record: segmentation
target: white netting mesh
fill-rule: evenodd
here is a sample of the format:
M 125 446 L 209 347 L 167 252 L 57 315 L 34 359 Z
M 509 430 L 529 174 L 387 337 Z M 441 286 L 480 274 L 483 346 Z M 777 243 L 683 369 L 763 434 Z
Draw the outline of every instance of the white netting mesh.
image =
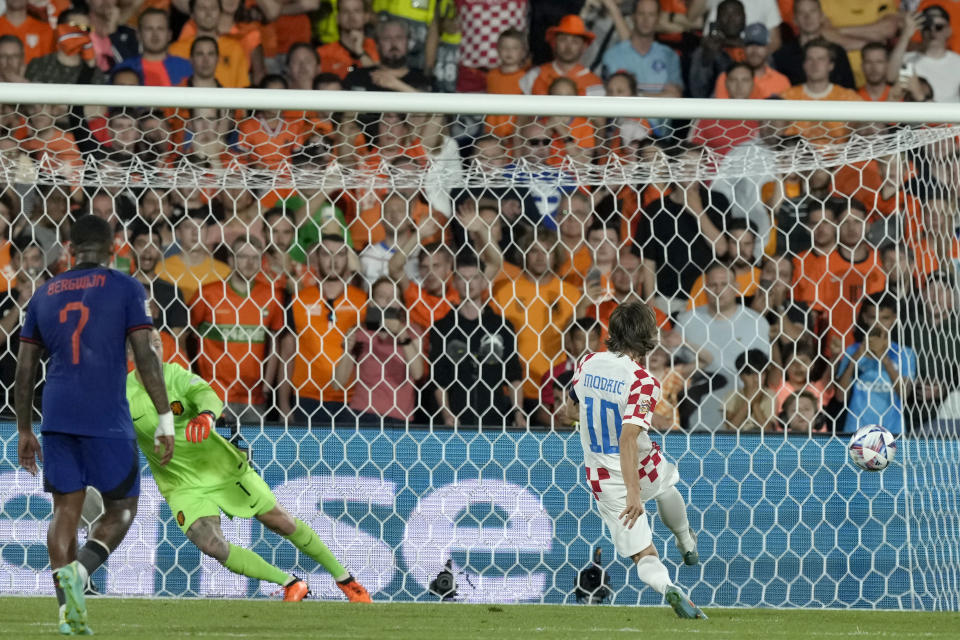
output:
M 34 287 L 70 264 L 65 242 L 72 218 L 91 211 L 117 225 L 115 265 L 148 285 L 168 356 L 207 377 L 228 402 L 227 429 L 240 431 L 281 502 L 315 527 L 378 598 L 419 599 L 448 558 L 471 577 L 460 596 L 480 601 L 571 601 L 575 577 L 596 544 L 608 545 L 581 478 L 579 441 L 557 415 L 576 356 L 595 347 L 616 304 L 641 298 L 657 309 L 662 342 L 648 364 L 663 385 L 664 450 L 678 462 L 704 564 L 679 571 L 679 580 L 704 605 L 845 606 L 957 609 L 960 562 L 957 421 L 960 417 L 960 331 L 956 294 L 959 130 L 954 126 L 823 125 L 832 137 L 826 141 L 813 124 L 788 121 L 671 123 L 620 119 L 454 116 L 378 113 L 113 108 L 86 114 L 75 108 L 6 104 L 0 116 L 0 216 L 6 289 L 0 326 L 7 338 L 0 375 L 8 415 L 20 311 Z M 254 595 L 269 590 L 225 574 L 190 547 L 149 483 L 136 528 L 97 584 L 111 593 Z M 37 483 L 14 468 L 13 429 L 5 425 L 0 463 L 0 583 L 7 592 L 47 591 Z M 869 422 L 902 434 L 899 465 L 873 476 L 846 465 L 842 436 Z M 284 567 L 308 573 L 319 571 L 259 525 L 242 523 L 231 534 Z M 656 602 L 617 561 L 611 569 L 616 602 Z M 732 134 L 728 145 L 693 144 L 687 134 L 706 129 Z M 336 594 L 330 579 L 316 574 L 320 593 Z M 677 551 L 657 538 L 668 563 Z

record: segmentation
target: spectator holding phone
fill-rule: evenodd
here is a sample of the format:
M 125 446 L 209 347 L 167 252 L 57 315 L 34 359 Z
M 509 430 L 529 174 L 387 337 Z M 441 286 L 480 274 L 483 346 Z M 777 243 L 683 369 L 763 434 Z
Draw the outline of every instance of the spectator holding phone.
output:
M 933 102 L 960 102 L 960 55 L 948 49 L 948 43 L 952 34 L 949 14 L 939 5 L 928 6 L 921 14 L 905 14 L 903 29 L 890 57 L 887 72 L 887 80 L 892 83 L 898 82 L 902 69 L 907 71 L 907 77 L 916 76 L 926 79 L 933 89 Z M 921 34 L 921 45 L 919 50 L 907 52 L 907 48 L 913 36 L 918 30 Z
M 407 322 L 406 311 L 400 303 L 400 293 L 396 285 L 386 277 L 381 277 L 370 286 L 371 302 L 367 307 L 365 321 L 347 337 L 347 346 L 335 374 L 339 382 L 345 385 L 356 376 L 353 386 L 354 392 L 349 405 L 358 415 L 360 422 L 388 425 L 392 423 L 406 423 L 415 413 L 418 399 L 415 382 L 424 376 L 425 367 L 423 341 L 423 329 L 416 324 Z

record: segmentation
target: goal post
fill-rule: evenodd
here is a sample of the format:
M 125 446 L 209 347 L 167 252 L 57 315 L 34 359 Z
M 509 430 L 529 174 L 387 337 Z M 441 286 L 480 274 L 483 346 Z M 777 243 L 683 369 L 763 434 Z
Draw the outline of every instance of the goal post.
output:
M 109 219 L 118 230 L 113 267 L 176 287 L 150 300 L 167 359 L 194 368 L 228 401 L 223 434 L 238 436 L 282 504 L 313 527 L 377 600 L 433 601 L 430 584 L 450 559 L 464 601 L 573 603 L 578 574 L 600 546 L 616 604 L 660 604 L 607 539 L 584 476 L 580 436 L 560 416 L 574 350 L 597 346 L 616 303 L 642 299 L 657 309 L 661 343 L 647 364 L 663 385 L 658 441 L 678 466 L 691 524 L 699 535 L 700 566 L 683 567 L 669 531 L 655 518 L 653 538 L 673 577 L 702 606 L 960 610 L 960 305 L 957 300 L 960 262 L 960 108 L 953 104 L 436 94 L 0 84 L 0 415 L 11 417 L 16 320 L 33 288 L 71 264 L 66 241 L 71 220 L 88 211 Z M 191 547 L 145 469 L 140 510 L 130 534 L 93 583 L 104 594 L 186 597 L 267 597 L 273 587 L 235 576 Z M 40 481 L 17 467 L 15 424 L 0 421 L 0 594 L 47 594 L 53 591 L 44 544 L 47 503 Z M 286 570 L 309 577 L 315 595 L 338 598 L 331 577 L 255 521 L 224 521 L 226 535 Z M 880 474 L 860 471 L 847 461 L 846 440 L 861 422 L 886 425 L 898 435 L 897 460 Z M 486 309 L 488 326 L 465 311 L 467 299 Z M 263 259 L 244 276 L 243 251 Z

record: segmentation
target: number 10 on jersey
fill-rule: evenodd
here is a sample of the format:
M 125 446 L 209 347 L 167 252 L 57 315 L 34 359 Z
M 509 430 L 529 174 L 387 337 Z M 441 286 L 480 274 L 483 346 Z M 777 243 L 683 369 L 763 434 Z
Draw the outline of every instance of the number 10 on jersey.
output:
M 619 441 L 622 425 L 622 421 L 617 404 L 611 401 L 588 396 L 583 399 L 586 413 L 586 421 L 590 442 L 590 450 L 595 453 L 612 454 L 619 454 Z M 596 427 L 599 421 L 600 437 L 598 441 Z M 615 432 L 611 433 L 610 424 L 611 417 Z

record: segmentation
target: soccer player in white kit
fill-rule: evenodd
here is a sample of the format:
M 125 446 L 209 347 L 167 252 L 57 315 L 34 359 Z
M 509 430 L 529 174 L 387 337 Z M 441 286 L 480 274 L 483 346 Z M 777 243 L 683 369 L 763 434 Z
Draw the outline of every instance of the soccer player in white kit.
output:
M 574 374 L 571 396 L 579 415 L 579 426 L 588 481 L 602 518 L 610 532 L 617 552 L 634 560 L 640 579 L 664 596 L 680 618 L 706 618 L 705 614 L 673 583 L 652 542 L 652 533 L 643 502 L 656 498 L 661 519 L 674 533 L 685 564 L 697 564 L 696 541 L 687 519 L 684 500 L 675 486 L 678 480 L 677 469 L 649 437 L 653 411 L 660 396 L 660 383 L 639 364 L 654 346 L 657 327 L 654 312 L 643 302 L 629 302 L 616 307 L 609 320 L 608 351 L 588 354 L 580 361 Z

